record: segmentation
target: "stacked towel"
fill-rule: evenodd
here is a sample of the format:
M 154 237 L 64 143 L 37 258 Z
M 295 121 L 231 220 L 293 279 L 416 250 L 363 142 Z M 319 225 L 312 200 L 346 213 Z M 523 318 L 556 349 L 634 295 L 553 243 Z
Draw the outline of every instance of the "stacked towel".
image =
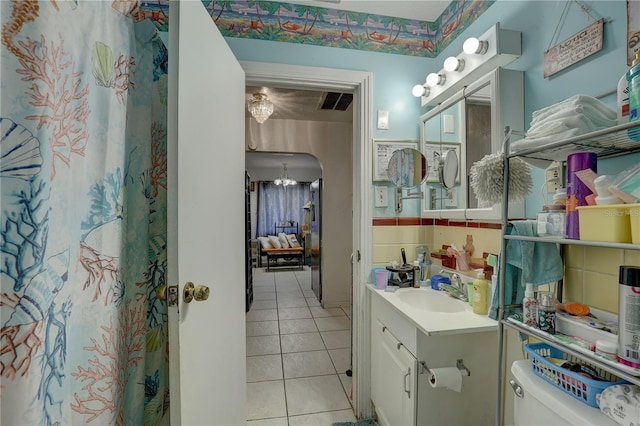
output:
M 498 270 L 498 275 L 505 273 L 504 286 L 505 319 L 508 315 L 515 313 L 521 313 L 521 306 L 526 283 L 531 283 L 536 286 L 560 280 L 563 276 L 564 272 L 563 262 L 556 244 L 552 242 L 537 242 L 518 240 L 508 240 L 505 250 L 506 262 L 505 271 Z M 533 220 L 513 221 L 508 231 L 511 235 L 530 236 L 536 236 L 537 221 Z M 499 303 L 499 292 L 497 288 L 493 295 L 489 314 L 490 318 L 497 319 Z M 506 307 L 513 304 L 515 307 Z
M 524 139 L 513 142 L 510 146 L 512 152 L 532 148 L 539 148 L 545 144 L 580 135 L 601 129 L 617 125 L 617 115 L 615 111 L 598 99 L 585 95 L 576 95 L 558 103 L 533 112 L 530 127 Z M 574 151 L 562 151 L 562 149 L 572 149 L 568 148 L 560 148 L 559 155 L 572 153 Z

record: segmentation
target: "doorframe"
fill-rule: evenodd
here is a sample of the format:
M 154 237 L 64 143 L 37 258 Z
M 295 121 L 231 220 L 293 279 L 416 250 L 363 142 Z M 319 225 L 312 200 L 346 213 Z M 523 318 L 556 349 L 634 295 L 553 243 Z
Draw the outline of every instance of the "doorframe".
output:
M 372 223 L 371 200 L 372 165 L 372 151 L 370 134 L 372 111 L 372 76 L 370 72 L 269 63 L 240 61 L 245 73 L 245 85 L 272 85 L 283 88 L 333 90 L 349 90 L 354 92 L 354 110 L 352 148 L 353 152 L 353 202 L 352 211 L 353 233 L 352 239 L 353 273 L 352 306 L 351 313 L 353 325 L 352 336 L 352 377 L 354 412 L 358 418 L 366 418 L 372 415 L 370 399 L 370 311 L 366 286 L 371 269 L 372 249 Z

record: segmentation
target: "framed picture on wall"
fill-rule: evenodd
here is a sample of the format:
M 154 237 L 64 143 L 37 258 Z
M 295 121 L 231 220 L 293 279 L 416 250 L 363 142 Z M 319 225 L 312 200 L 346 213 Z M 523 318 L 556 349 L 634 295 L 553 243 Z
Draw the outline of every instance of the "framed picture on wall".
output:
M 447 143 L 433 142 L 425 141 L 423 153 L 426 158 L 428 168 L 428 172 L 426 182 L 440 182 L 439 175 L 438 162 L 441 155 L 448 150 L 455 150 L 458 161 L 458 174 L 455 182 L 460 182 L 460 143 Z
M 373 181 L 387 181 L 389 180 L 387 171 L 389 162 L 394 152 L 401 149 L 410 148 L 417 150 L 419 144 L 417 140 L 389 140 L 373 139 Z

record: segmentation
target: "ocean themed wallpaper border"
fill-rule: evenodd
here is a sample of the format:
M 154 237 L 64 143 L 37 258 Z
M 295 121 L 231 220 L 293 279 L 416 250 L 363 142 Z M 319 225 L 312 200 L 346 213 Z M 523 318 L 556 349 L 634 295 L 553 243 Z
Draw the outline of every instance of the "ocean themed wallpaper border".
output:
M 423 57 L 435 57 L 454 39 L 493 4 L 496 0 L 462 0 L 452 1 L 435 22 L 422 21 L 329 8 L 272 1 L 242 0 L 202 0 L 203 4 L 223 35 L 227 37 L 242 38 L 302 44 Z M 138 16 L 139 19 L 151 19 L 159 30 L 168 32 L 169 0 L 158 0 L 153 2 L 142 2 Z

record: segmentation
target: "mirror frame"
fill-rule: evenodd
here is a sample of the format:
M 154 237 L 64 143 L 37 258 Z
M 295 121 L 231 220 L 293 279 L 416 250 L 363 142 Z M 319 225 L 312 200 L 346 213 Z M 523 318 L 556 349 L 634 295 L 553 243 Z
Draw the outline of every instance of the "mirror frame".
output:
M 500 151 L 504 137 L 504 127 L 508 125 L 515 129 L 524 130 L 524 72 L 506 69 L 499 67 L 470 84 L 420 117 L 420 143 L 423 148 L 426 140 L 425 129 L 425 123 L 442 112 L 489 85 L 491 100 L 491 146 L 492 153 Z M 458 192 L 459 200 L 464 200 L 465 206 L 454 209 L 427 210 L 426 203 L 423 207 L 422 217 L 429 218 L 501 220 L 502 210 L 499 203 L 486 208 L 467 208 L 468 173 L 466 142 L 466 137 L 461 141 L 460 164 L 461 182 Z M 509 213 L 510 217 L 524 217 L 524 202 L 510 203 Z M 461 135 L 466 135 L 466 120 L 460 119 L 459 130 Z M 426 201 L 429 197 L 430 190 L 426 182 L 423 186 Z M 465 105 L 462 101 L 460 113 L 460 117 L 466 117 Z

